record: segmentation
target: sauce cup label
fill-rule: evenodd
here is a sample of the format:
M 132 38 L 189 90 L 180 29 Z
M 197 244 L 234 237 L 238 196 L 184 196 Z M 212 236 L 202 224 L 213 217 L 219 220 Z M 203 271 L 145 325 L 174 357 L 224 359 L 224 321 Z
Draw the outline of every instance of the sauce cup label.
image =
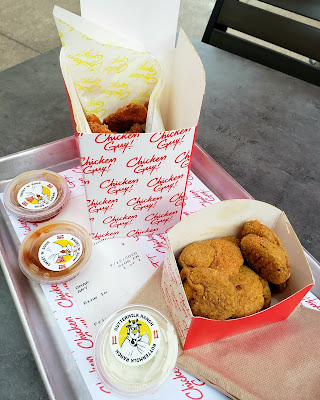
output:
M 109 341 L 112 353 L 114 354 L 115 358 L 124 364 L 134 366 L 141 365 L 147 362 L 153 358 L 157 352 L 159 348 L 161 340 L 161 333 L 158 325 L 155 319 L 150 314 L 137 310 L 131 310 L 122 314 L 116 319 L 111 328 Z
M 45 208 L 49 206 L 56 200 L 57 196 L 57 189 L 52 183 L 45 181 L 33 181 L 23 186 L 22 186 L 17 195 L 17 199 L 20 205 L 25 208 L 31 210 L 36 210 Z
M 68 268 L 72 266 L 80 257 L 82 253 L 83 249 L 81 241 L 77 237 L 70 234 L 58 234 L 50 237 L 43 242 L 39 249 L 38 256 L 40 263 L 46 268 L 52 271 L 60 271 Z

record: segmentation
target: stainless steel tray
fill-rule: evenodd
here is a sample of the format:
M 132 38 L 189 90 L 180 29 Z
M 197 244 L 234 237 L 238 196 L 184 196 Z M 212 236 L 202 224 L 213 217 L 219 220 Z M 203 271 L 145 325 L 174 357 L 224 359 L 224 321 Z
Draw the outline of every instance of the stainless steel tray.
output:
M 86 385 L 68 348 L 62 333 L 54 318 L 53 314 L 39 285 L 33 283 L 21 274 L 18 264 L 18 249 L 20 244 L 3 207 L 0 202 L 0 223 L 2 228 L 0 232 L 0 262 L 34 356 L 41 375 L 50 398 L 64 400 L 81 399 L 92 399 Z M 70 137 L 5 157 L 0 159 L 0 170 L 2 174 L 2 181 L 0 181 L 0 192 L 3 192 L 6 182 L 26 170 L 39 169 L 48 169 L 58 172 L 80 165 L 77 152 L 76 141 L 75 137 Z M 237 198 L 252 198 L 243 188 L 220 167 L 197 143 L 194 149 L 191 168 L 193 172 L 206 186 L 222 200 Z M 316 282 L 312 290 L 313 294 L 320 299 L 320 265 L 306 250 L 305 252 Z

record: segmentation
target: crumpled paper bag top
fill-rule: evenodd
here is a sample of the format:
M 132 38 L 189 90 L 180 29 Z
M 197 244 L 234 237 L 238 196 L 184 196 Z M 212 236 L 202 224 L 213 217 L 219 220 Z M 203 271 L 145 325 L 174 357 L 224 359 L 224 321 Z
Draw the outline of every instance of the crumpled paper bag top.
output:
M 103 33 L 101 28 L 95 26 L 91 22 L 84 20 L 80 17 L 55 6 L 54 13 L 55 20 L 72 80 L 82 106 L 86 114 L 95 114 L 102 119 L 114 112 L 119 108 L 130 103 L 143 104 L 150 100 L 146 131 L 159 130 L 165 130 L 158 114 L 155 118 L 158 126 L 153 127 L 154 114 L 158 107 L 158 102 L 162 94 L 163 81 L 162 76 L 162 67 L 154 56 L 140 45 L 125 38 L 120 37 L 112 32 Z M 106 38 L 104 43 L 94 39 L 93 36 Z M 90 31 L 90 37 L 85 31 Z M 85 128 L 90 128 L 84 123 Z

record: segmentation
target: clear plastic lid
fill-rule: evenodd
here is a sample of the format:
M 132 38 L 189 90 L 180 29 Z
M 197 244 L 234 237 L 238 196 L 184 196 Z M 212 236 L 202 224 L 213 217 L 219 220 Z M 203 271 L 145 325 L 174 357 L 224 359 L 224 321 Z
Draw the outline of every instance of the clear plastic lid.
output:
M 48 220 L 56 216 L 66 204 L 69 199 L 70 191 L 66 180 L 61 176 L 53 172 L 44 170 L 32 170 L 24 173 L 11 180 L 4 190 L 4 203 L 9 213 L 18 218 L 31 222 L 39 222 Z
M 164 315 L 152 308 L 144 305 L 130 305 L 114 313 L 105 321 L 98 331 L 94 347 L 94 360 L 97 371 L 102 381 L 112 389 L 123 395 L 134 396 L 155 392 L 159 387 L 170 375 L 175 366 L 178 354 L 178 341 L 174 328 Z
M 92 249 L 92 240 L 86 230 L 79 225 L 68 221 L 56 221 L 54 222 L 48 222 L 35 229 L 26 236 L 21 245 L 19 252 L 19 265 L 23 273 L 30 279 L 40 283 L 54 284 L 64 282 L 73 278 L 79 274 L 85 267 L 90 257 Z

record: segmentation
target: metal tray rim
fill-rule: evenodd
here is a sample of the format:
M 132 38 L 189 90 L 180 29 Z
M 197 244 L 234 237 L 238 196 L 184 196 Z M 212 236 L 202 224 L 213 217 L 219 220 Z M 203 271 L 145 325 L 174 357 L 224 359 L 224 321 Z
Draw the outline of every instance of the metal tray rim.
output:
M 79 164 L 77 149 L 76 138 L 72 136 L 0 158 L 0 167 L 4 166 L 14 160 L 18 169 L 26 170 L 26 162 L 31 169 L 46 168 L 54 170 L 58 172 Z M 66 373 L 65 386 L 61 389 L 68 393 L 67 397 L 60 397 L 54 384 L 54 380 L 49 375 L 49 371 L 44 362 L 37 344 L 36 335 L 33 331 L 28 311 L 19 297 L 17 287 L 20 282 L 14 282 L 14 276 L 9 266 L 10 260 L 5 251 L 5 247 L 3 242 L 4 236 L 4 229 L 0 234 L 0 262 L 18 313 L 28 340 L 42 379 L 50 399 L 67 398 L 71 400 L 70 394 L 73 393 L 73 398 L 77 399 L 76 394 L 72 388 L 72 383 L 68 379 Z M 235 180 L 196 143 L 194 148 L 192 160 L 191 169 L 200 180 L 222 200 L 234 198 L 253 198 Z M 316 283 L 320 285 L 320 264 L 305 250 L 306 256 L 311 267 L 312 264 Z M 7 180 L 20 173 L 9 168 L 0 185 L 0 192 Z M 0 217 L 3 220 L 7 219 L 6 224 L 8 224 L 8 218 L 5 218 L 5 210 L 1 203 L 0 208 Z M 55 151 L 61 147 L 68 150 L 64 152 Z M 212 186 L 213 174 L 216 187 Z M 15 242 L 13 246 L 15 253 L 17 244 Z M 315 293 L 319 298 L 319 293 Z M 7 168 L 1 168 L 2 171 Z

